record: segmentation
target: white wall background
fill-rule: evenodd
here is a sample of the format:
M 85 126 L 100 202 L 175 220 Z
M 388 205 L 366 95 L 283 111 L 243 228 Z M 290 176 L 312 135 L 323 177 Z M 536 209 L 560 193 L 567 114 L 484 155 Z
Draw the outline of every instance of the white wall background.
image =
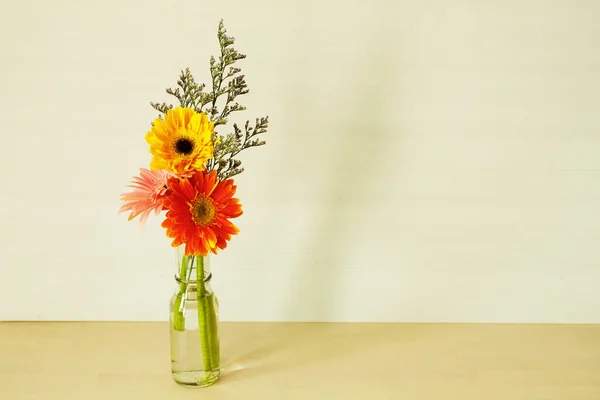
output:
M 237 180 L 245 213 L 237 222 L 242 232 L 212 261 L 223 320 L 600 322 L 600 3 L 593 0 L 342 1 L 338 0 L 120 1 L 1 1 L 0 132 L 2 141 L 0 201 L 0 320 L 165 320 L 173 287 L 174 254 L 157 218 L 142 232 L 117 211 L 126 183 L 151 159 L 143 138 L 156 114 L 149 101 L 172 101 L 163 89 L 175 86 L 179 71 L 188 65 L 200 80 L 208 78 L 208 56 L 217 53 L 216 28 L 221 16 L 247 58 L 242 65 L 252 92 L 243 99 L 249 110 L 236 120 L 269 114 L 271 123 L 267 146 L 243 154 L 247 169 Z

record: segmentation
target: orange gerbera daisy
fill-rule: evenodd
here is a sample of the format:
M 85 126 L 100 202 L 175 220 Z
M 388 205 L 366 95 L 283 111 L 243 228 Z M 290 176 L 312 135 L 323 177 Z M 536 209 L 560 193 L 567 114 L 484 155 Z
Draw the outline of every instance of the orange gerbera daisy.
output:
M 176 247 L 185 243 L 185 255 L 199 255 L 207 256 L 209 252 L 218 253 L 218 249 L 225 249 L 232 235 L 238 234 L 239 230 L 229 219 L 239 217 L 242 213 L 242 209 L 238 199 L 233 197 L 237 188 L 232 179 L 218 181 L 217 172 L 213 170 L 212 172 L 198 171 L 189 178 L 170 178 L 169 183 L 169 191 L 162 202 L 167 211 L 166 218 L 162 225 L 167 231 L 167 236 L 174 239 L 171 246 Z

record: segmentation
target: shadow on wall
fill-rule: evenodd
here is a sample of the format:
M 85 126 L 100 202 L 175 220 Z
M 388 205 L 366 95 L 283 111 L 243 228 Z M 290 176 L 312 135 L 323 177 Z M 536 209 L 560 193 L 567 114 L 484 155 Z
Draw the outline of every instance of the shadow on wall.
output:
M 388 109 L 384 104 L 392 100 L 385 97 L 391 93 L 384 87 L 397 78 L 393 55 L 384 46 L 384 31 L 377 28 L 382 25 L 372 20 L 383 15 L 381 10 L 374 10 L 369 17 L 371 30 L 363 30 L 361 44 L 355 47 L 350 63 L 341 63 L 323 72 L 317 67 L 318 74 L 330 74 L 342 68 L 351 68 L 350 80 L 339 86 L 339 91 L 326 106 L 316 109 L 314 103 L 309 102 L 315 96 L 305 88 L 298 88 L 297 92 L 288 94 L 296 99 L 304 99 L 298 106 L 303 110 L 311 110 L 315 116 L 311 129 L 321 130 L 319 137 L 331 136 L 335 139 L 329 141 L 331 148 L 327 149 L 327 162 L 323 162 L 322 175 L 313 179 L 330 182 L 318 200 L 317 215 L 310 216 L 315 223 L 311 228 L 305 243 L 298 244 L 295 248 L 304 250 L 294 260 L 290 260 L 291 274 L 287 299 L 281 302 L 278 320 L 313 321 L 334 321 L 339 314 L 336 310 L 340 283 L 343 273 L 342 265 L 350 253 L 354 251 L 352 238 L 360 235 L 361 220 L 371 207 L 375 207 L 372 190 L 381 185 L 376 178 L 382 160 L 377 155 L 386 153 L 386 119 L 382 111 Z M 290 66 L 290 76 L 301 76 L 304 83 L 310 80 L 315 71 L 302 70 L 302 65 L 292 62 Z M 295 38 L 290 38 L 291 49 L 305 41 L 302 30 L 297 30 Z M 290 121 L 297 119 L 296 109 L 288 109 L 284 119 Z M 314 5 L 312 13 L 318 12 L 319 5 Z M 313 60 L 314 65 L 321 65 L 319 60 Z
M 331 182 L 319 193 L 317 215 L 311 215 L 314 225 L 307 227 L 311 231 L 301 236 L 306 239 L 304 243 L 297 243 L 293 248 L 306 250 L 290 252 L 290 275 L 286 292 L 288 297 L 281 301 L 277 315 L 278 321 L 333 321 L 339 319 L 341 281 L 344 277 L 343 263 L 357 250 L 354 246 L 355 238 L 369 233 L 360 231 L 368 209 L 376 206 L 377 189 L 382 183 L 377 179 L 383 156 L 390 151 L 386 147 L 386 114 L 389 102 L 393 101 L 386 87 L 397 78 L 394 57 L 384 45 L 384 30 L 378 30 L 378 21 L 370 21 L 371 30 L 362 30 L 362 41 L 354 47 L 350 63 L 340 63 L 331 68 L 321 68 L 320 60 L 311 60 L 317 71 L 310 71 L 290 56 L 286 75 L 297 78 L 301 82 L 310 82 L 316 72 L 321 76 L 334 73 L 341 68 L 350 68 L 348 81 L 340 84 L 327 106 L 316 106 L 310 87 L 298 86 L 296 90 L 286 92 L 288 103 L 294 103 L 295 107 L 286 107 L 282 120 L 297 121 L 299 109 L 307 117 L 309 128 L 319 131 L 315 137 L 332 138 L 321 142 L 330 146 L 323 154 L 328 155 L 318 176 L 308 178 L 320 182 Z M 307 329 L 296 329 L 292 335 L 287 330 L 285 336 L 279 336 L 277 331 L 271 332 L 268 339 L 260 340 L 247 339 L 243 343 L 264 343 L 247 347 L 242 354 L 238 354 L 225 365 L 225 369 L 231 371 L 249 368 L 266 368 L 274 348 L 279 349 L 302 346 L 310 336 L 324 334 L 333 327 L 316 324 Z M 290 29 L 291 34 L 288 55 L 299 52 L 306 40 L 303 29 Z M 299 135 L 306 126 L 289 127 L 288 135 Z M 292 217 L 276 222 L 284 226 L 294 226 Z M 374 343 L 357 343 L 355 350 L 363 350 Z M 321 355 L 328 358 L 335 357 L 336 350 L 329 350 Z M 298 171 L 293 179 L 302 180 L 302 172 Z M 381 11 L 375 10 L 371 15 L 382 15 Z M 319 6 L 315 3 L 312 13 L 316 13 Z M 281 154 L 294 154 L 292 149 Z M 303 4 L 305 13 L 307 4 Z

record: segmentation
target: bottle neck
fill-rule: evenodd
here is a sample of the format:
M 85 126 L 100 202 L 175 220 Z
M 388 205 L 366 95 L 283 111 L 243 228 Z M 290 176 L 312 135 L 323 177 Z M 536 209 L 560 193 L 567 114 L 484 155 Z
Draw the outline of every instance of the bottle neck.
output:
M 175 280 L 181 284 L 200 284 L 209 285 L 212 277 L 210 266 L 209 257 L 204 257 L 200 255 L 187 256 L 183 254 L 177 254 L 177 267 L 175 275 Z

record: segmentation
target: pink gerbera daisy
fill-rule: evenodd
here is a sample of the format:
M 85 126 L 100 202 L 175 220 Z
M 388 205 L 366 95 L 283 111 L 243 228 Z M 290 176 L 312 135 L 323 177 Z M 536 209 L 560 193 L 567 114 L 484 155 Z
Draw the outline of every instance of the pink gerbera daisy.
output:
M 157 216 L 163 208 L 163 198 L 167 190 L 167 180 L 174 174 L 165 170 L 151 170 L 140 168 L 140 176 L 134 177 L 132 183 L 128 186 L 134 189 L 132 192 L 125 193 L 121 195 L 121 200 L 125 203 L 120 207 L 119 212 L 131 211 L 128 220 L 131 220 L 140 214 L 140 225 L 143 225 L 153 210 Z

